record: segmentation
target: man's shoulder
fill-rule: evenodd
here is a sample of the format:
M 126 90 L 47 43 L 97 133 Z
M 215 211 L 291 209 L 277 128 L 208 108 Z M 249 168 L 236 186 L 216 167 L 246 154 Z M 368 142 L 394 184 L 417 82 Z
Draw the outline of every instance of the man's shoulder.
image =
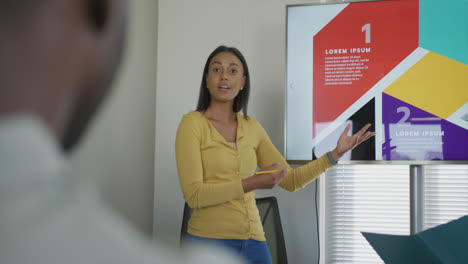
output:
M 228 264 L 241 262 L 231 261 L 233 256 L 220 254 L 217 251 L 205 248 L 184 251 L 178 248 L 170 246 L 162 242 L 151 240 L 140 233 L 116 213 L 103 204 L 96 206 L 86 206 L 87 202 L 83 203 L 70 204 L 68 208 L 42 217 L 34 227 L 30 228 L 25 232 L 16 233 L 9 236 L 9 241 L 5 241 L 0 237 L 0 253 L 2 262 L 9 263 L 113 263 L 190 263 L 194 264 L 211 263 L 223 263 Z

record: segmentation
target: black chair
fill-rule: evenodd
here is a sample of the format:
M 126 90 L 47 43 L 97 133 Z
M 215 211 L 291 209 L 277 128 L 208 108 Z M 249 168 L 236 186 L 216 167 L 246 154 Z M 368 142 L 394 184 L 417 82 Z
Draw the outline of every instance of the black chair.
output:
M 256 203 L 258 208 L 263 227 L 272 259 L 272 263 L 287 264 L 287 256 L 286 249 L 281 221 L 277 201 L 275 197 L 256 198 Z
M 281 222 L 277 201 L 275 197 L 256 198 L 256 203 L 258 208 L 263 227 L 272 259 L 272 264 L 287 264 L 287 256 L 283 232 Z M 192 213 L 192 209 L 185 202 L 181 232 L 181 244 L 187 232 L 188 221 Z
M 180 242 L 182 246 L 185 237 L 187 233 L 188 226 L 188 222 L 191 216 L 193 209 L 189 207 L 187 203 L 185 203 L 184 207 L 182 223 L 181 227 Z

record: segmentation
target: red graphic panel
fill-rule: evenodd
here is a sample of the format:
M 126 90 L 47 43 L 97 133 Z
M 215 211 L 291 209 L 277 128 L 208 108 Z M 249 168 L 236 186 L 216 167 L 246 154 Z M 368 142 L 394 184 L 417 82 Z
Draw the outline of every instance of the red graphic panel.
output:
M 327 123 L 332 122 L 412 52 L 418 47 L 418 0 L 395 0 L 383 2 L 376 6 L 373 2 L 363 3 L 351 3 L 319 32 L 313 38 L 313 125 L 314 137 L 318 135 L 320 131 L 325 128 Z

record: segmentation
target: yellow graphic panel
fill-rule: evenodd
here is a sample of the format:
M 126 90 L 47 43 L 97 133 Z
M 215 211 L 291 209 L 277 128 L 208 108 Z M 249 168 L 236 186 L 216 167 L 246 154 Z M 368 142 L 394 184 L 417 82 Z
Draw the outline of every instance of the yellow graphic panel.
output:
M 432 52 L 430 52 L 387 88 L 383 92 L 432 114 L 442 118 L 446 119 L 462 106 L 468 101 L 468 65 L 462 63 Z

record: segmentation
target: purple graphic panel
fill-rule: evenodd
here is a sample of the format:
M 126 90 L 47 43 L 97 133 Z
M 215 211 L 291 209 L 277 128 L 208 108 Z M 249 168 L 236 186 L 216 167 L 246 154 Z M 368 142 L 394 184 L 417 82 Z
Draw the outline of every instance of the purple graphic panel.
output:
M 411 105 L 384 93 L 382 95 L 382 117 L 384 133 L 384 142 L 382 146 L 382 160 L 468 160 L 468 130 L 454 124 Z

